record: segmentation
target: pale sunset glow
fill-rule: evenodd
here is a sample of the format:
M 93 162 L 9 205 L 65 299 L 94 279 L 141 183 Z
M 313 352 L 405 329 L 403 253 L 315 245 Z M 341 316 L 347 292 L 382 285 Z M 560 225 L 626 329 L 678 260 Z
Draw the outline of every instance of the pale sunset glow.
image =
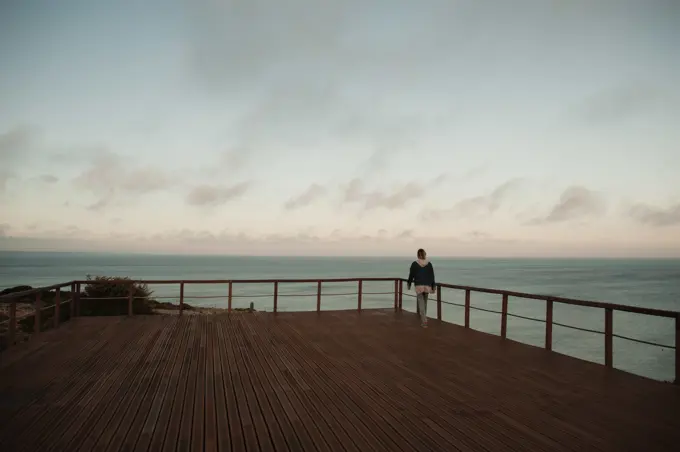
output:
M 679 257 L 680 249 L 680 2 L 661 0 L 520 0 L 512 1 L 460 0 L 312 0 L 24 1 L 1 2 L 0 6 L 0 249 L 278 255 L 411 255 L 421 246 L 434 256 L 528 256 Z

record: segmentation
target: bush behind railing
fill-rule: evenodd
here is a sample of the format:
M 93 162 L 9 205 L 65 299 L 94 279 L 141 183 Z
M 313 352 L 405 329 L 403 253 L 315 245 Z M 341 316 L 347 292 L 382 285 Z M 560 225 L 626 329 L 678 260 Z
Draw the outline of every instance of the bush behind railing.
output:
M 91 316 L 110 316 L 127 315 L 129 298 L 132 289 L 133 305 L 133 313 L 138 314 L 152 314 L 154 300 L 150 299 L 153 293 L 146 283 L 134 282 L 128 277 L 91 276 L 87 275 L 87 281 L 93 281 L 83 287 L 80 302 L 80 315 Z

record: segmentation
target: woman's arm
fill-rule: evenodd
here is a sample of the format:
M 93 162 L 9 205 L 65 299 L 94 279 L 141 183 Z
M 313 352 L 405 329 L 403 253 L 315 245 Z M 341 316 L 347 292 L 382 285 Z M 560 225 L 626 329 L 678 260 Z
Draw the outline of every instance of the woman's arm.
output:
M 416 263 L 414 261 L 411 265 L 409 273 L 407 285 L 407 289 L 410 290 L 412 284 L 415 278 L 416 271 L 415 267 Z

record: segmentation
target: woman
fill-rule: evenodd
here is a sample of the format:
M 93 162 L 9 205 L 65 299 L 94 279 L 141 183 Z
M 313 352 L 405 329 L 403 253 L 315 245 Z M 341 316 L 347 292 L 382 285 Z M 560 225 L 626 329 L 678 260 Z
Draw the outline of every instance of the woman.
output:
M 417 300 L 421 321 L 421 326 L 427 329 L 427 301 L 429 293 L 434 293 L 436 285 L 434 271 L 432 264 L 428 262 L 425 250 L 419 249 L 417 252 L 417 260 L 411 264 L 408 280 L 407 287 L 410 291 L 411 283 L 415 282 L 415 289 L 417 296 Z

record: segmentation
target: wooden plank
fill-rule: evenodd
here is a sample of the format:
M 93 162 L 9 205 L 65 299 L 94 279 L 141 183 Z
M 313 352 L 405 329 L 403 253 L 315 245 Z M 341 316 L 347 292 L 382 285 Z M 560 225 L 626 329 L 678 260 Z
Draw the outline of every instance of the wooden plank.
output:
M 162 328 L 154 321 L 142 321 L 134 323 L 144 324 L 155 333 L 149 338 L 144 355 L 135 364 L 139 369 L 136 374 L 136 378 L 124 381 L 123 386 L 125 393 L 118 408 L 114 413 L 108 425 L 93 448 L 95 450 L 103 449 L 108 451 L 131 450 L 139 436 L 139 430 L 143 425 L 143 420 L 137 423 L 139 429 L 135 428 L 134 440 L 132 444 L 125 448 L 123 446 L 126 441 L 128 433 L 135 424 L 135 420 L 139 409 L 146 406 L 150 403 L 145 401 L 147 392 L 153 381 L 153 377 L 160 369 L 159 363 L 168 347 L 161 346 L 170 340 L 172 336 L 172 328 Z
M 250 356 L 253 352 L 254 346 L 250 340 L 250 336 L 244 326 L 252 315 L 244 314 L 232 319 L 239 327 L 234 339 L 237 346 L 235 353 L 238 367 L 243 370 L 241 374 L 242 382 L 246 388 L 246 394 L 249 400 L 250 410 L 253 417 L 258 435 L 258 440 L 261 450 L 284 450 L 288 449 L 285 437 L 274 413 L 273 407 L 268 399 L 264 389 L 264 378 L 255 371 L 255 367 Z
M 136 378 L 139 382 L 138 403 L 138 407 L 134 416 L 130 416 L 130 421 L 121 446 L 119 441 L 114 441 L 111 447 L 118 447 L 123 450 L 134 450 L 142 437 L 143 430 L 163 382 L 171 371 L 177 349 L 175 345 L 177 336 L 181 334 L 181 324 L 178 317 L 162 316 L 154 316 L 156 320 L 169 334 L 156 341 L 152 364 L 155 360 L 158 365 L 152 366 L 151 372 Z
M 302 344 L 302 341 L 296 341 L 289 336 L 289 342 L 293 348 L 297 350 L 305 363 L 316 362 L 319 373 L 309 377 L 329 381 L 328 389 L 340 399 L 344 393 L 354 404 L 347 407 L 355 413 L 361 413 L 363 422 L 369 424 L 375 422 L 374 426 L 364 433 L 371 447 L 376 450 L 412 450 L 423 446 L 426 450 L 453 450 L 450 444 L 442 449 L 442 445 L 437 445 L 427 437 L 417 438 L 411 427 L 414 419 L 396 415 L 394 409 L 386 403 L 383 396 L 377 396 L 374 391 L 366 390 L 370 383 L 367 379 L 359 379 L 355 370 L 345 373 L 341 370 L 352 365 L 352 359 L 343 360 L 337 357 L 344 354 L 324 353 L 315 353 L 306 347 L 299 347 L 293 344 Z M 292 327 L 286 334 L 296 334 Z M 324 347 L 324 352 L 331 349 Z M 338 361 L 343 366 L 337 366 Z M 325 369 L 335 369 L 329 372 Z
M 179 425 L 179 433 L 176 446 L 178 450 L 190 450 L 191 439 L 193 430 L 192 417 L 195 413 L 194 409 L 196 394 L 199 392 L 197 386 L 201 384 L 203 380 L 199 370 L 199 366 L 201 350 L 201 342 L 204 335 L 203 329 L 205 324 L 203 316 L 195 316 L 196 333 L 191 344 L 191 357 L 187 381 L 186 393 L 182 407 L 181 418 Z
M 219 427 L 217 423 L 217 403 L 224 403 L 224 397 L 218 402 L 216 395 L 216 384 L 215 380 L 216 376 L 215 351 L 215 336 L 214 321 L 211 317 L 206 326 L 206 335 L 205 352 L 206 362 L 204 371 L 205 383 L 205 417 L 204 426 L 205 444 L 204 448 L 205 452 L 218 452 L 218 433 Z M 226 419 L 223 425 L 221 423 L 222 428 L 227 428 Z
M 221 346 L 219 331 L 220 321 L 211 322 L 211 328 L 210 335 L 213 342 L 212 349 L 212 360 L 214 364 L 214 401 L 215 413 L 217 450 L 221 451 L 226 450 L 231 450 L 231 438 L 227 413 L 227 404 L 224 387 L 225 379 L 225 373 L 222 361 Z M 209 450 L 209 433 L 210 427 L 206 425 L 206 442 L 207 440 L 206 452 Z
M 186 373 L 190 362 L 190 355 L 191 351 L 188 345 L 191 341 L 196 331 L 194 327 L 194 322 L 195 318 L 192 316 L 186 316 L 181 321 L 181 325 L 185 331 L 175 344 L 179 351 L 178 359 L 174 366 L 172 371 L 166 380 L 168 381 L 164 399 L 159 408 L 158 420 L 155 423 L 148 450 L 153 451 L 158 451 L 162 449 L 167 440 L 170 444 L 169 448 L 176 444 L 177 431 L 173 423 L 172 415 L 178 416 L 184 395 L 184 389 L 180 382 L 185 381 L 183 377 Z M 144 441 L 138 443 L 139 450 L 143 450 Z M 152 422 L 154 419 L 150 417 L 148 421 Z
M 169 420 L 164 425 L 166 426 L 164 439 L 162 441 L 160 436 L 155 434 L 151 446 L 152 451 L 162 450 L 167 451 L 174 451 L 178 444 L 179 433 L 183 418 L 183 407 L 187 398 L 187 384 L 191 370 L 195 349 L 192 345 L 195 343 L 197 335 L 200 334 L 195 316 L 188 316 L 188 323 L 190 330 L 189 340 L 184 345 L 186 352 L 184 355 L 184 360 L 177 384 L 177 389 L 174 397 L 172 401 L 170 412 L 161 416 L 161 420 L 165 420 L 169 414 Z
M 32 379 L 28 373 L 20 369 L 20 363 L 7 369 L 3 367 L 3 371 L 9 371 L 11 375 L 19 375 L 35 385 L 25 398 L 26 405 L 23 409 L 15 410 L 10 409 L 1 413 L 3 430 L 0 434 L 0 450 L 8 443 L 22 442 L 22 435 L 35 436 L 35 429 L 40 425 L 46 425 L 58 415 L 51 411 L 45 410 L 46 400 L 55 407 L 65 406 L 82 392 L 81 388 L 88 382 L 80 376 L 88 373 L 100 363 L 110 358 L 117 349 L 111 343 L 112 339 L 119 336 L 120 332 L 113 327 L 97 331 L 101 333 L 85 343 L 81 354 L 74 354 L 65 353 L 65 358 L 73 358 L 72 363 L 59 365 L 59 355 L 53 354 L 51 360 L 35 363 L 28 359 L 26 364 L 33 367 L 40 365 L 57 370 L 56 375 L 45 372 L 44 377 L 42 373 L 34 372 L 39 378 Z M 14 385 L 8 385 L 3 380 L 3 393 L 14 392 L 18 389 Z M 16 446 L 7 446 L 7 450 L 14 450 Z M 93 357 L 91 351 L 97 352 Z
M 160 333 L 160 329 L 146 328 L 142 333 L 129 338 L 136 344 L 130 349 L 130 353 L 124 353 L 112 372 L 107 372 L 105 378 L 100 378 L 101 385 L 97 391 L 90 400 L 85 399 L 79 404 L 81 408 L 71 416 L 67 415 L 63 417 L 68 420 L 69 425 L 58 429 L 64 433 L 57 440 L 51 439 L 50 450 L 77 450 L 90 437 L 95 441 L 103 430 L 111 427 L 108 422 L 110 418 L 104 414 L 112 413 L 125 394 L 124 382 L 136 378 L 140 367 L 134 364 L 148 352 L 151 335 Z M 92 450 L 91 442 L 83 450 Z
M 198 361 L 195 387 L 195 391 L 192 422 L 190 424 L 187 418 L 184 423 L 192 426 L 191 442 L 190 450 L 204 451 L 204 430 L 206 426 L 205 412 L 206 406 L 206 378 L 207 346 L 208 322 L 206 316 L 199 316 L 198 319 L 201 333 L 198 354 Z M 214 419 L 212 424 L 214 426 Z
M 341 425 L 327 403 L 323 398 L 321 391 L 293 391 L 298 384 L 299 379 L 291 376 L 293 361 L 290 349 L 286 342 L 279 338 L 279 326 L 266 321 L 267 317 L 256 315 L 253 320 L 258 320 L 257 329 L 265 332 L 266 335 L 282 345 L 271 350 L 269 363 L 277 369 L 281 386 L 280 390 L 294 394 L 298 397 L 291 396 L 291 400 L 305 425 L 309 427 L 309 432 L 315 446 L 315 450 L 346 450 L 356 452 L 360 451 L 354 440 Z
M 190 329 L 187 322 L 184 318 L 177 319 L 177 328 L 178 332 L 172 338 L 170 346 L 173 350 L 165 372 L 161 374 L 162 377 L 152 404 L 143 426 L 139 439 L 135 446 L 135 451 L 147 451 L 150 447 L 155 434 L 158 432 L 161 439 L 163 438 L 165 430 L 165 425 L 161 420 L 162 411 L 164 406 L 172 407 L 172 399 L 176 388 L 176 384 L 183 361 L 183 357 L 187 349 L 184 345 L 189 337 Z
M 188 422 L 190 434 L 186 449 L 225 450 L 258 450 L 263 446 L 283 450 L 473 450 L 544 451 L 675 450 L 680 439 L 679 396 L 676 386 L 660 383 L 493 336 L 438 321 L 429 330 L 420 329 L 415 314 L 405 312 L 395 316 L 391 308 L 383 311 L 304 313 L 266 313 L 166 318 L 141 316 L 114 318 L 82 318 L 41 334 L 41 340 L 21 344 L 3 353 L 0 375 L 0 450 L 96 450 L 107 446 L 112 450 L 178 450 L 181 426 Z M 241 423 L 249 424 L 256 442 L 245 442 Z M 188 384 L 195 387 L 192 397 L 184 397 Z M 180 406 L 176 425 L 172 417 Z
M 350 391 L 345 390 L 336 383 L 337 373 L 333 374 L 326 373 L 324 369 L 306 355 L 303 348 L 290 336 L 291 332 L 286 328 L 281 328 L 280 330 L 288 345 L 288 349 L 292 351 L 291 357 L 301 371 L 295 375 L 297 381 L 303 380 L 311 387 L 317 388 L 318 393 L 324 402 L 325 410 L 339 422 L 345 432 L 352 432 L 351 439 L 361 451 L 373 450 L 377 451 L 400 450 L 399 445 L 381 429 L 381 425 L 375 419 L 364 415 L 370 408 L 364 399 L 356 396 Z M 282 327 L 287 325 L 281 324 Z
M 243 361 L 240 351 L 243 349 L 241 342 L 243 338 L 243 332 L 240 327 L 241 321 L 244 315 L 242 314 L 231 319 L 229 326 L 232 332 L 232 351 L 235 366 L 238 370 L 238 374 L 240 379 L 240 387 L 242 388 L 247 407 L 246 409 L 249 413 L 252 420 L 252 425 L 254 429 L 254 433 L 257 438 L 258 450 L 265 451 L 274 451 L 274 446 L 271 440 L 268 426 L 260 409 L 257 396 L 251 383 L 247 367 Z
M 38 417 L 40 424 L 44 423 L 48 427 L 41 429 L 40 433 L 36 434 L 35 426 L 38 421 L 26 430 L 24 436 L 18 438 L 22 447 L 14 450 L 38 451 L 45 443 L 53 443 L 59 438 L 59 434 L 64 430 L 68 431 L 68 427 L 77 413 L 87 409 L 93 398 L 100 396 L 108 385 L 111 377 L 116 378 L 118 374 L 114 372 L 107 372 L 111 360 L 123 359 L 135 346 L 135 342 L 124 342 L 119 335 L 117 343 L 109 343 L 107 348 L 102 351 L 99 357 L 95 357 L 87 372 L 81 374 L 68 390 L 60 394 L 55 394 L 56 399 L 49 405 L 52 409 L 46 409 L 42 405 L 42 415 Z
M 306 409 L 302 408 L 295 396 L 288 391 L 284 391 L 281 383 L 284 379 L 276 366 L 271 365 L 273 358 L 269 353 L 272 348 L 269 341 L 269 335 L 262 334 L 264 329 L 257 328 L 257 321 L 244 322 L 244 327 L 253 342 L 252 355 L 252 362 L 257 373 L 262 376 L 260 381 L 263 386 L 274 415 L 286 437 L 286 442 L 289 450 L 296 451 L 300 450 L 309 451 L 331 451 L 323 440 L 315 445 L 308 431 L 307 426 L 313 427 L 314 424 Z
M 226 403 L 229 438 L 231 441 L 231 450 L 246 450 L 245 445 L 245 434 L 241 422 L 241 415 L 239 412 L 235 388 L 236 383 L 234 379 L 235 369 L 230 361 L 227 349 L 232 346 L 228 325 L 232 316 L 217 324 L 219 357 L 222 367 L 223 390 L 225 394 L 224 399 Z M 221 435 L 219 438 L 221 444 L 226 444 L 225 438 Z M 244 412 L 243 416 L 248 415 Z

